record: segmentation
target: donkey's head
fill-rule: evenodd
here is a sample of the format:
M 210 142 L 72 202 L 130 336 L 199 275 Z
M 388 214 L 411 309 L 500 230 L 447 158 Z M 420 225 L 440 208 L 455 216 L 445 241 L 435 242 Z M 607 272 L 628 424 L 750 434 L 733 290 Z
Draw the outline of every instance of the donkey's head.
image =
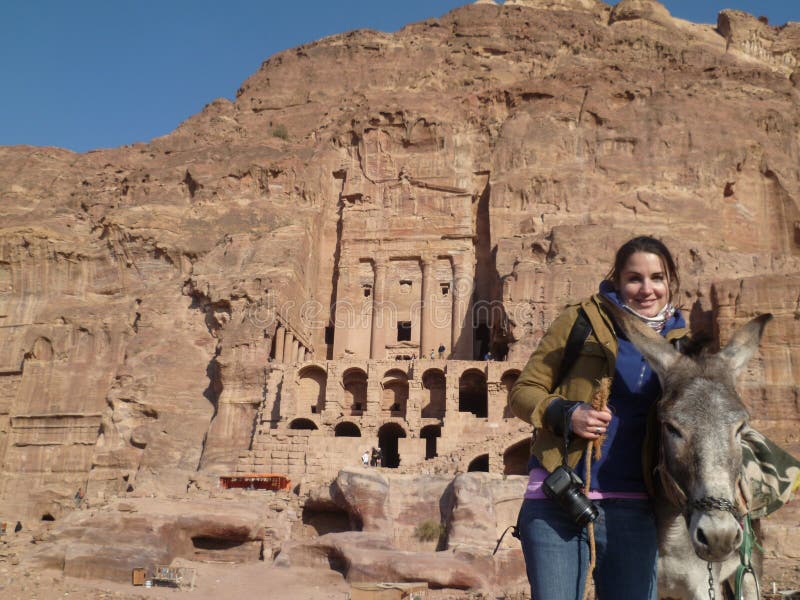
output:
M 736 332 L 730 341 L 720 352 L 692 357 L 683 355 L 664 339 L 629 315 L 615 307 L 608 308 L 634 345 L 640 350 L 658 376 L 662 386 L 662 396 L 658 404 L 658 416 L 660 431 L 660 456 L 659 473 L 665 498 L 683 509 L 692 543 L 698 556 L 705 561 L 722 561 L 738 548 L 742 540 L 742 531 L 739 523 L 744 504 L 739 484 L 742 464 L 741 435 L 749 416 L 735 388 L 735 379 L 756 351 L 765 325 L 772 317 L 768 314 L 758 316 Z

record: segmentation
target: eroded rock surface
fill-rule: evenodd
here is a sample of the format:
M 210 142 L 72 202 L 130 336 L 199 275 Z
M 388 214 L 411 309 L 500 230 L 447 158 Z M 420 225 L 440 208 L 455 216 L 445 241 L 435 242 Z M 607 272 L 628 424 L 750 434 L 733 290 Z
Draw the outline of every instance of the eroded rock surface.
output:
M 30 564 L 36 567 L 61 571 L 67 576 L 128 582 L 133 568 L 150 568 L 156 565 L 169 565 L 177 558 L 241 563 L 261 560 L 266 524 L 274 521 L 266 517 L 263 503 L 251 500 L 183 501 L 168 501 L 152 499 L 139 499 L 110 505 L 104 508 L 75 511 L 60 520 L 57 527 L 36 538 L 37 550 L 31 551 Z
M 504 538 L 497 553 L 493 552 L 503 531 L 515 522 L 527 480 L 520 476 L 505 477 L 484 473 L 466 473 L 455 477 L 394 475 L 370 470 L 347 469 L 340 472 L 333 484 L 329 500 L 350 514 L 357 514 L 354 531 L 331 532 L 302 541 L 294 540 L 283 545 L 274 564 L 286 567 L 316 567 L 330 563 L 350 581 L 427 581 L 433 587 L 461 590 L 476 589 L 523 589 L 525 580 L 523 561 L 518 541 L 509 535 Z M 324 508 L 322 498 L 317 496 L 306 507 Z M 436 531 L 437 526 L 442 528 L 428 539 L 422 531 Z M 377 496 L 382 502 L 364 501 Z
M 297 466 L 301 486 L 320 479 L 360 452 L 380 442 L 389 425 L 400 468 L 448 474 L 471 467 L 513 472 L 523 463 L 510 447 L 526 436 L 502 406 L 514 373 L 484 362 L 482 379 L 462 363 L 457 380 L 448 380 L 447 359 L 474 361 L 486 347 L 511 366 L 523 363 L 563 304 L 594 291 L 619 243 L 637 233 L 660 235 L 674 251 L 682 274 L 680 299 L 694 327 L 722 340 L 758 311 L 776 315 L 740 386 L 757 427 L 799 455 L 797 382 L 800 267 L 800 101 L 798 86 L 799 24 L 774 25 L 737 11 L 722 11 L 715 27 L 676 20 L 655 0 L 624 0 L 613 8 L 595 0 L 510 0 L 476 3 L 390 34 L 356 30 L 271 56 L 241 87 L 234 101 L 215 100 L 168 135 L 145 143 L 79 155 L 55 148 L 0 147 L 0 517 L 7 522 L 70 518 L 78 503 L 98 507 L 121 498 L 182 498 L 200 477 L 213 483 L 242 464 Z M 343 295 L 364 315 L 380 292 L 412 310 L 415 298 L 443 297 L 449 320 L 420 333 L 417 321 L 397 319 L 379 331 L 365 323 L 336 322 Z M 352 513 L 318 516 L 320 538 L 339 534 L 351 517 L 377 529 L 399 520 L 376 479 L 366 491 L 352 478 Z M 776 557 L 785 557 L 800 535 L 790 512 L 775 514 Z M 483 552 L 486 540 L 455 520 L 448 531 L 465 556 Z M 301 413 L 316 449 L 312 458 L 287 431 Z M 364 438 L 326 448 L 346 416 Z M 320 372 L 342 390 L 336 405 L 319 405 Z M 451 489 L 458 515 L 462 498 L 480 497 L 481 483 Z M 449 341 L 442 364 L 421 363 L 439 339 Z M 482 383 L 487 386 L 485 411 L 464 398 Z M 405 374 L 390 374 L 379 361 L 405 357 Z M 286 437 L 270 439 L 269 459 L 258 444 L 274 432 Z M 436 382 L 424 376 L 427 367 L 439 369 Z M 420 463 L 401 459 L 406 448 Z M 499 310 L 478 314 L 476 305 Z

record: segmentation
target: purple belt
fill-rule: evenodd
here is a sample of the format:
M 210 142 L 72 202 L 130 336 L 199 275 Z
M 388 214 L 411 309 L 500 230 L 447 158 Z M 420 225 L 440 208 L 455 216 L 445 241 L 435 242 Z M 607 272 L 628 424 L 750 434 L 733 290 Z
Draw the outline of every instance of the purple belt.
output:
M 547 470 L 543 468 L 533 468 L 529 474 L 529 479 L 524 497 L 526 499 L 543 499 L 547 497 L 541 488 L 544 480 L 549 474 Z M 617 499 L 648 499 L 649 497 L 646 493 L 638 492 L 612 492 L 606 491 L 590 490 L 587 496 L 590 500 Z

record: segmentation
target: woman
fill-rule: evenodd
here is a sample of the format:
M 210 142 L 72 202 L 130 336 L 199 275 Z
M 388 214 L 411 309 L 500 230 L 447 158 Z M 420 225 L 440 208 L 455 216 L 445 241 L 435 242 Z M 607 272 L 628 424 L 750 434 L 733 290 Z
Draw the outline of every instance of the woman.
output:
M 649 498 L 648 422 L 655 417 L 654 406 L 661 392 L 658 379 L 637 349 L 616 330 L 601 304 L 601 295 L 620 305 L 671 341 L 688 336 L 685 320 L 672 303 L 679 284 L 674 260 L 665 245 L 655 238 L 643 236 L 629 240 L 617 251 L 612 270 L 601 284 L 599 293 L 565 310 L 554 322 L 530 358 L 513 389 L 510 402 L 514 415 L 532 424 L 537 430 L 529 464 L 530 477 L 518 523 L 532 595 L 536 600 L 581 600 L 590 558 L 587 529 L 576 522 L 558 503 L 545 496 L 542 484 L 549 474 L 565 463 L 586 480 L 584 457 L 587 444 L 602 437 L 602 457 L 591 464 L 591 486 L 588 496 L 599 512 L 594 526 L 597 557 L 594 578 L 598 600 L 656 600 L 657 540 L 655 518 Z M 579 314 L 590 324 L 591 331 L 567 373 L 562 373 L 565 348 Z M 593 410 L 588 404 L 600 379 L 613 376 L 607 410 Z M 565 457 L 565 436 L 568 444 Z

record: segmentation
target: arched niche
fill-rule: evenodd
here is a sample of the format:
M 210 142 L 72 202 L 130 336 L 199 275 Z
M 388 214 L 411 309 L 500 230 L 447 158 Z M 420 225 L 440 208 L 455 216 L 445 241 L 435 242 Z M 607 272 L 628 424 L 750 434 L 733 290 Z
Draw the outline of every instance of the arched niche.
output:
M 317 430 L 318 428 L 316 424 L 312 420 L 305 418 L 296 418 L 291 421 L 289 425 L 289 429 L 298 430 Z
M 40 335 L 33 343 L 30 352 L 26 353 L 24 358 L 29 359 L 43 361 L 48 361 L 53 360 L 54 352 L 51 340 Z
M 489 454 L 482 454 L 473 459 L 469 464 L 467 470 L 469 472 L 489 472 Z
M 419 437 L 426 440 L 426 452 L 425 459 L 427 460 L 437 457 L 437 438 L 441 437 L 441 426 L 437 425 L 427 425 L 421 429 Z
M 476 369 L 469 369 L 463 373 L 459 379 L 459 412 L 469 412 L 480 418 L 488 418 L 488 401 L 487 382 L 485 374 L 481 371 Z
M 378 431 L 378 438 L 379 444 L 382 454 L 382 461 L 381 466 L 391 468 L 396 468 L 399 466 L 401 459 L 399 452 L 398 439 L 408 437 L 405 431 L 398 423 L 385 423 Z
M 408 373 L 404 370 L 398 368 L 394 368 L 385 372 L 383 378 L 384 380 L 391 379 L 397 379 L 408 380 Z
M 324 410 L 325 402 L 325 394 L 327 382 L 327 372 L 319 366 L 313 365 L 305 367 L 299 371 L 298 376 L 299 385 L 297 407 L 297 414 L 301 415 L 306 414 L 320 414 Z
M 409 391 L 408 379 L 406 373 L 398 369 L 392 369 L 385 374 L 382 383 L 382 399 L 381 404 L 382 416 L 387 417 L 398 417 L 405 418 Z
M 422 379 L 423 397 L 421 414 L 422 418 L 444 418 L 446 409 L 446 380 L 443 371 L 439 369 L 429 369 L 423 373 Z
M 507 475 L 528 475 L 528 469 L 527 467 L 530 454 L 530 438 L 526 438 L 508 447 L 503 454 L 503 473 Z
M 344 390 L 344 410 L 352 416 L 361 416 L 366 409 L 367 397 L 367 373 L 361 369 L 356 367 L 346 370 L 343 374 L 342 383 Z
M 334 437 L 361 437 L 361 432 L 358 426 L 352 422 L 342 421 L 335 426 L 334 431 Z

